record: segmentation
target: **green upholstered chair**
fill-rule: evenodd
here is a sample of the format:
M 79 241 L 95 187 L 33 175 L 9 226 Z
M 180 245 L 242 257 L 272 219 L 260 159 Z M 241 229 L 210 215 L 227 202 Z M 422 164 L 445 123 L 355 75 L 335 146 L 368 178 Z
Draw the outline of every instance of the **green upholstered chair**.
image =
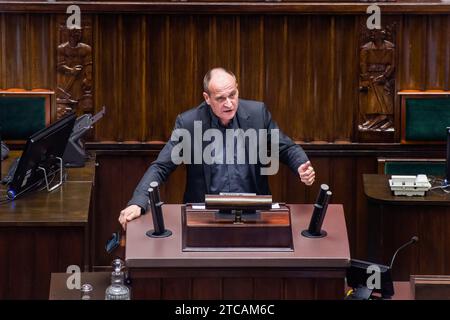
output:
M 398 93 L 401 98 L 401 143 L 406 144 L 444 144 L 447 138 L 446 133 L 446 128 L 450 126 L 450 92 L 446 91 L 409 91 L 405 90 Z M 396 159 L 378 158 L 378 173 L 382 174 L 397 175 L 410 175 L 425 174 L 431 176 L 441 177 L 445 176 L 446 166 L 446 159 L 418 159 L 414 158 L 404 159 Z
M 413 94 L 399 93 L 402 98 L 401 118 L 402 126 L 401 134 L 402 136 L 401 143 L 440 143 L 446 141 L 446 127 L 450 127 L 450 92 L 440 92 L 442 93 L 418 92 Z
M 378 171 L 380 174 L 395 175 L 410 175 L 425 174 L 429 176 L 441 177 L 445 176 L 446 164 L 445 159 L 400 159 L 378 158 Z
M 24 141 L 35 132 L 47 126 L 50 122 L 50 101 L 51 93 L 43 92 L 40 94 L 36 92 L 20 91 L 18 92 L 0 91 L 0 127 L 2 140 L 15 142 Z

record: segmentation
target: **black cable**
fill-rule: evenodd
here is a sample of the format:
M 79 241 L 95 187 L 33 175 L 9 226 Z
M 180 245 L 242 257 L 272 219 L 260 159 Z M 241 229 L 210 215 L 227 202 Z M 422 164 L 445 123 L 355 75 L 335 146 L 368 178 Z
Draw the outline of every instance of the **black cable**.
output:
M 8 203 L 18 198 L 23 195 L 25 195 L 32 191 L 34 191 L 38 192 L 43 190 L 47 187 L 45 183 L 45 177 L 42 178 L 26 188 L 20 192 L 12 199 L 11 199 L 7 197 L 5 199 L 1 199 L 0 201 L 0 205 L 3 204 Z M 56 175 L 61 169 L 59 168 L 55 170 L 50 172 L 47 176 L 48 178 L 51 174 L 52 175 L 50 179 L 49 185 L 51 184 L 56 176 Z M 66 169 L 63 167 L 64 173 L 63 174 L 63 182 L 65 182 L 67 177 L 67 173 L 64 169 Z M 39 184 L 41 184 L 44 183 L 44 185 L 41 189 L 33 190 L 34 188 L 39 186 Z

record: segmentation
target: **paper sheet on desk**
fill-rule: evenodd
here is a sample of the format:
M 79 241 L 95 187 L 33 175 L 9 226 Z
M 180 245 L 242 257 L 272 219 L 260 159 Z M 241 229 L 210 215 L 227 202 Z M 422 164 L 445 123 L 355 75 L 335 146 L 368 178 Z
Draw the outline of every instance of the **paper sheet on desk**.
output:
M 192 205 L 192 209 L 197 210 L 205 210 L 205 205 Z M 272 205 L 272 209 L 280 209 L 279 203 L 273 203 Z

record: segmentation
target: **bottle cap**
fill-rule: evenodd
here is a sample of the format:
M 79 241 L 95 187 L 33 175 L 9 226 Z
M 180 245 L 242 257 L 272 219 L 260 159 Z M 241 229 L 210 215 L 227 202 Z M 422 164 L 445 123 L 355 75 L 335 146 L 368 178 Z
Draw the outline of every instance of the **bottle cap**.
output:
M 90 298 L 90 294 L 91 294 L 93 290 L 93 286 L 90 284 L 86 284 L 88 283 L 84 284 L 83 284 L 80 289 L 81 293 L 81 299 L 84 300 L 89 300 Z

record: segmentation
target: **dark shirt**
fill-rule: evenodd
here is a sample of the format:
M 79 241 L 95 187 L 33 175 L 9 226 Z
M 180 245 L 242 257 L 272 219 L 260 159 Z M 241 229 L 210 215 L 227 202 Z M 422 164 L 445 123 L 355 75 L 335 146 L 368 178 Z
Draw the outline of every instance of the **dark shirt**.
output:
M 233 164 L 227 164 L 226 161 L 227 157 L 226 152 L 226 129 L 240 129 L 238 118 L 235 116 L 226 127 L 222 125 L 219 119 L 212 111 L 209 106 L 209 111 L 211 118 L 211 127 L 221 131 L 223 138 L 223 155 L 218 156 L 223 159 L 223 164 L 214 163 L 210 165 L 211 169 L 211 177 L 210 190 L 211 194 L 219 194 L 220 192 L 243 193 L 256 193 L 255 187 L 252 181 L 250 166 L 253 164 L 237 164 L 237 138 L 234 136 L 234 159 Z

